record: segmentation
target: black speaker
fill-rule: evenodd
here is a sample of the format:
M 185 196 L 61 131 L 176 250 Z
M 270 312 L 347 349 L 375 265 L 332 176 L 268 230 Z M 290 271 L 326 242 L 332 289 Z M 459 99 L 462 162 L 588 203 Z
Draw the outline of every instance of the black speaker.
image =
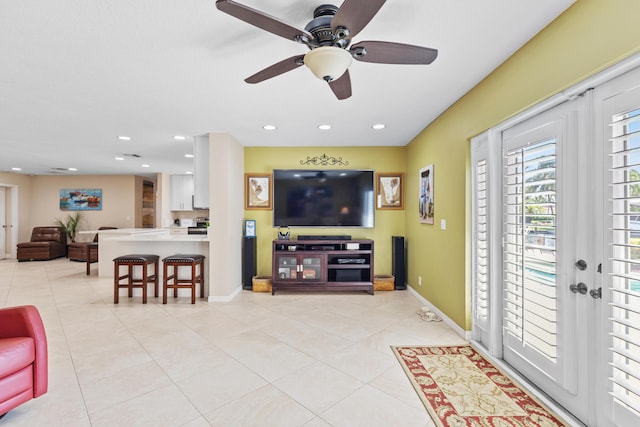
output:
M 252 290 L 252 279 L 257 273 L 256 237 L 243 237 L 242 256 L 242 286 L 244 290 Z
M 394 290 L 406 290 L 406 280 L 405 241 L 403 236 L 392 236 L 392 274 L 394 277 Z

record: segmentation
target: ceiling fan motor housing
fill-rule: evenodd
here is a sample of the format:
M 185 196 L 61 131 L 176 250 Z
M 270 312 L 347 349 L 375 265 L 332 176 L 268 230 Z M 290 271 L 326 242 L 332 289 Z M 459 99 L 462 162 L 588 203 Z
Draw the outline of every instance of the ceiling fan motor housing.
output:
M 314 37 L 314 41 L 313 46 L 308 46 L 311 48 L 322 46 L 335 46 L 343 48 L 347 48 L 348 42 L 345 38 L 349 33 L 347 29 L 339 29 L 336 34 L 333 33 L 331 25 L 333 18 L 338 10 L 337 6 L 329 4 L 324 4 L 317 7 L 314 11 L 314 19 L 305 26 L 305 30 L 312 34 Z

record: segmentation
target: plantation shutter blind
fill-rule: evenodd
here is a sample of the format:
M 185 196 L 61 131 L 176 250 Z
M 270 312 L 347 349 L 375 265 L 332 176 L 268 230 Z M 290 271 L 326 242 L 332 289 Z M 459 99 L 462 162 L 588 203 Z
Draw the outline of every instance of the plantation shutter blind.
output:
M 507 345 L 513 348 L 527 348 L 529 352 L 537 353 L 545 364 L 555 365 L 557 361 L 557 336 L 558 332 L 557 315 L 556 274 L 556 139 L 552 137 L 514 148 L 507 148 L 505 159 L 504 251 L 503 256 L 504 274 L 504 333 Z
M 616 404 L 621 406 L 622 412 L 630 411 L 636 416 L 640 415 L 640 105 L 634 110 L 614 113 L 610 125 L 610 163 L 611 167 L 609 171 L 611 195 L 609 217 L 611 228 L 611 269 L 608 287 L 610 294 L 609 344 L 610 382 L 610 392 Z M 617 414 L 624 419 L 624 413 Z
M 476 203 L 475 210 L 475 239 L 476 251 L 475 255 L 476 265 L 475 271 L 476 293 L 475 297 L 476 309 L 476 320 L 486 331 L 489 315 L 488 311 L 489 307 L 488 270 L 488 229 L 487 182 L 488 172 L 486 158 L 476 162 L 474 171 L 475 181 L 475 199 Z
M 489 147 L 488 134 L 484 133 L 471 139 L 472 187 L 472 263 L 473 333 L 474 339 L 482 344 L 486 349 L 491 349 L 491 343 L 489 339 L 491 335 L 491 323 L 489 280 L 490 274 L 489 255 L 490 247 L 489 228 Z

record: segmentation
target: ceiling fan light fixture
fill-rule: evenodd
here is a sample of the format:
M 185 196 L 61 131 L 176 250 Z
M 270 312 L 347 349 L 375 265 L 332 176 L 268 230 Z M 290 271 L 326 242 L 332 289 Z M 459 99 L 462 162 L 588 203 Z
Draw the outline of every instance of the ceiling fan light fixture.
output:
M 313 49 L 304 56 L 304 63 L 312 72 L 318 78 L 329 82 L 342 76 L 352 62 L 352 56 L 347 50 L 333 46 L 324 46 Z

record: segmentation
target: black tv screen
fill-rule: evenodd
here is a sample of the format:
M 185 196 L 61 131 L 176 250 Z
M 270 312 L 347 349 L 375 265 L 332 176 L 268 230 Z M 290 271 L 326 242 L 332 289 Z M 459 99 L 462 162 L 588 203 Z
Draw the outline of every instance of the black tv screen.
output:
M 273 170 L 273 210 L 274 226 L 335 227 L 345 226 L 350 227 L 363 227 L 372 228 L 374 224 L 374 172 L 365 170 Z

